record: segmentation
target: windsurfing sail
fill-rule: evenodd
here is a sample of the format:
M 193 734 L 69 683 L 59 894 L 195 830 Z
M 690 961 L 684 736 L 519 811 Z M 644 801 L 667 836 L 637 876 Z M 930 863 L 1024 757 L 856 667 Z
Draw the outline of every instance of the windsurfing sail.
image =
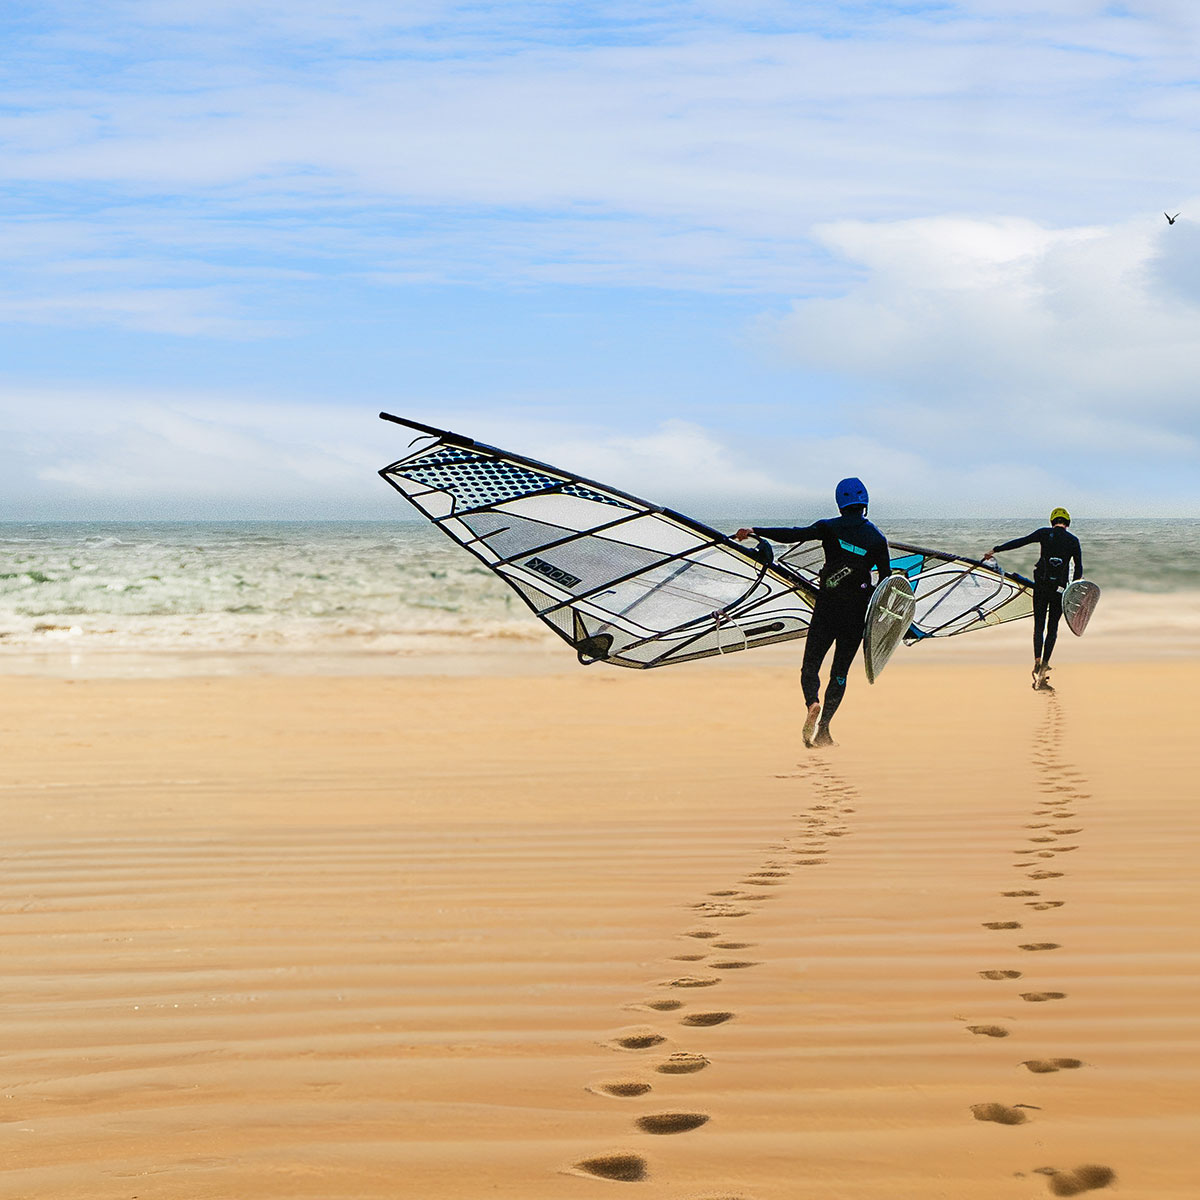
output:
M 600 661 L 633 668 L 652 668 L 806 636 L 816 592 L 806 581 L 772 563 L 768 546 L 760 554 L 699 522 L 591 480 L 451 432 L 381 413 L 380 417 L 418 432 L 421 446 L 378 473 L 443 532 L 497 574 L 547 626 L 575 649 L 582 664 Z
M 1062 608 L 1064 618 L 1069 629 L 1077 636 L 1082 636 L 1098 603 L 1102 591 L 1097 584 L 1084 579 L 1072 581 L 1065 589 L 1062 596 Z
M 902 575 L 892 575 L 879 582 L 873 591 L 866 614 L 863 643 L 865 672 L 869 683 L 874 684 L 911 625 L 916 607 L 914 594 L 908 579 Z
M 976 560 L 892 541 L 889 545 L 893 572 L 902 572 L 911 584 L 916 601 L 914 617 L 904 639 L 909 644 L 932 636 L 952 636 L 1033 615 L 1032 581 Z M 824 554 L 819 544 L 802 543 L 780 555 L 779 562 L 815 587 Z

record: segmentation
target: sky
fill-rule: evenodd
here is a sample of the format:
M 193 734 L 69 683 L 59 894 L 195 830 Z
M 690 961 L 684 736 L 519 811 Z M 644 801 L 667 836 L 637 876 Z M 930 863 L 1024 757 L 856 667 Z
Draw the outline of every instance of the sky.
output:
M 1084 0 L 851 3 L 757 0 L 455 3 L 448 0 L 7 0 L 0 20 L 0 520 L 393 518 L 410 515 L 375 472 L 407 450 L 403 431 L 376 418 L 382 409 L 529 455 L 685 511 L 811 519 L 831 511 L 833 484 L 852 473 L 868 482 L 874 516 L 1040 516 L 1062 503 L 1081 517 L 1200 515 L 1200 10 L 1184 0 L 1102 4 Z

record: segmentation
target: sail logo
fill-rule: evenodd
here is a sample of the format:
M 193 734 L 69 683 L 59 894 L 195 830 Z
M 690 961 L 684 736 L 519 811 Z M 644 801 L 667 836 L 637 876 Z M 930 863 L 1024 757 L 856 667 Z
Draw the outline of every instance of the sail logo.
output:
M 537 557 L 532 557 L 524 564 L 527 568 L 537 572 L 565 588 L 573 588 L 581 582 L 580 578 L 558 568 Z

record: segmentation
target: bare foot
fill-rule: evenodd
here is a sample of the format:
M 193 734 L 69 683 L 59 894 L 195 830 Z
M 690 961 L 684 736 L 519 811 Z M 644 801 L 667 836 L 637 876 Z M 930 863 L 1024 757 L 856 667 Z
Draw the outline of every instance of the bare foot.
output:
M 805 747 L 812 748 L 814 744 L 814 734 L 816 730 L 820 713 L 820 704 L 815 702 L 808 706 L 805 722 L 802 729 L 802 737 Z

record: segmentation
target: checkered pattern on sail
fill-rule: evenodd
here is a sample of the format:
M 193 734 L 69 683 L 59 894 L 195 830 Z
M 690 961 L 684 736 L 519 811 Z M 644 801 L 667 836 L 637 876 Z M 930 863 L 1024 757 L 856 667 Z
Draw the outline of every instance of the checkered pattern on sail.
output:
M 551 488 L 558 488 L 566 494 L 625 508 L 621 502 L 574 483 L 570 483 L 519 464 L 457 447 L 440 447 L 423 456 L 404 463 L 403 475 L 418 483 L 444 491 L 454 496 L 459 508 L 479 508 L 498 504 Z
M 579 479 L 542 463 L 447 435 L 452 440 L 429 446 L 383 469 L 380 474 L 445 533 L 506 582 L 542 621 L 576 649 L 582 662 L 603 660 L 624 667 L 647 668 L 805 636 L 811 614 L 811 591 L 797 579 L 775 572 L 712 529 L 674 513 Z

